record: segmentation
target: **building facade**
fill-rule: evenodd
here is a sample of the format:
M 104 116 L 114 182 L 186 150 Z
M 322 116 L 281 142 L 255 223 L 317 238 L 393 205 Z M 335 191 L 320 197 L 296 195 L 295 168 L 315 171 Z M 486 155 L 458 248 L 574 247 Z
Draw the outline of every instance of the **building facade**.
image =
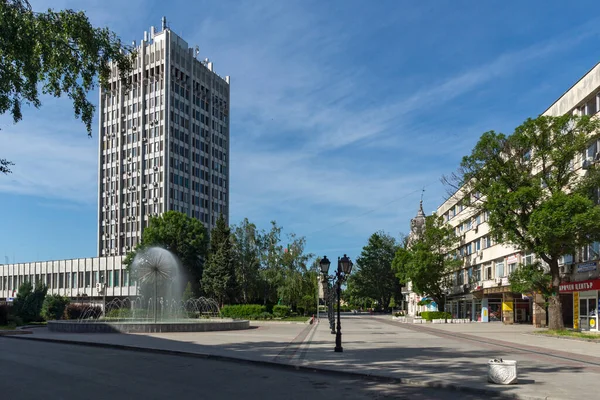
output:
M 26 281 L 31 282 L 34 286 L 38 284 L 44 284 L 48 286 L 48 294 L 55 294 L 81 300 L 99 300 L 104 297 L 109 298 L 135 296 L 139 293 L 135 280 L 131 279 L 123 264 L 124 256 L 113 256 L 111 257 L 102 257 L 10 264 L 0 265 L 0 300 L 6 300 L 10 301 L 16 296 L 19 286 Z
M 117 68 L 112 66 L 109 88 L 101 90 L 99 98 L 98 257 L 126 254 L 138 244 L 151 216 L 157 216 L 169 210 L 180 211 L 203 222 L 209 230 L 213 228 L 219 215 L 223 214 L 227 222 L 229 213 L 229 183 L 230 137 L 229 122 L 230 94 L 229 77 L 222 78 L 214 72 L 212 61 L 198 59 L 199 48 L 190 48 L 184 40 L 169 29 L 163 17 L 162 28 L 158 33 L 153 26 L 138 46 L 133 70 L 129 76 L 129 90 L 121 80 Z
M 472 195 L 458 191 L 440 206 L 436 212 L 455 229 L 460 241 L 455 253 L 465 261 L 463 267 L 453 273 L 448 307 L 454 316 L 483 322 L 500 321 L 507 323 L 532 323 L 537 326 L 546 326 L 546 308 L 542 296 L 534 293 L 512 293 L 507 276 L 520 264 L 529 264 L 535 261 L 535 256 L 512 246 L 493 242 L 489 235 L 486 215 L 477 213 L 462 204 L 465 196 Z M 561 279 L 560 294 L 562 298 L 564 323 L 577 329 L 598 331 L 597 315 L 600 284 L 598 265 L 600 258 L 600 243 L 593 243 L 563 258 L 560 263 Z M 600 109 L 600 64 L 597 64 L 545 111 L 542 115 L 557 116 L 567 114 L 595 116 Z M 593 140 L 586 151 L 574 159 L 571 168 L 580 175 L 584 175 L 591 164 L 600 161 L 600 142 Z

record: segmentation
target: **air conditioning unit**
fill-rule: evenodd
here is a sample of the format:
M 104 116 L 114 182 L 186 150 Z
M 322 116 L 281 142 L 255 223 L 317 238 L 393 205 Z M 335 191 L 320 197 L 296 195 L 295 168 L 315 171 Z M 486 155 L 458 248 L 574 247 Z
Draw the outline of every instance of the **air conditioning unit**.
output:
M 502 285 L 502 278 L 499 277 L 495 279 L 496 284 L 500 285 L 501 283 Z
M 147 140 L 146 136 L 145 138 L 144 136 L 142 139 L 143 142 L 146 142 Z
M 154 202 L 158 202 L 158 198 L 154 198 L 153 200 Z
M 104 284 L 99 282 L 97 283 L 96 284 L 96 289 L 100 295 L 101 294 L 102 294 L 104 290 Z
M 123 233 L 122 231 L 120 234 L 121 237 L 124 237 L 125 235 L 124 231 Z
M 158 120 L 154 120 L 154 123 L 157 124 L 160 122 Z
M 477 254 L 480 259 L 483 258 L 483 250 L 480 250 Z
M 129 162 L 133 161 L 132 160 L 132 157 L 128 157 L 127 160 Z
M 154 182 L 153 185 L 155 187 L 159 186 L 158 185 L 158 182 Z
M 127 202 L 126 205 L 127 206 L 129 207 L 131 204 L 130 202 Z
M 478 226 L 477 224 L 474 228 L 474 232 L 477 233 L 478 233 Z
M 156 166 L 155 165 L 153 169 L 155 170 L 153 171 L 158 171 L 158 167 Z
M 136 126 L 133 126 L 132 129 L 132 131 L 136 131 Z
M 565 275 L 567 275 L 571 273 L 572 264 L 564 264 L 559 266 L 560 272 L 560 274 Z
M 143 198 L 142 201 L 144 203 L 146 203 L 147 199 L 145 198 Z
M 582 168 L 583 169 L 587 170 L 588 169 L 591 167 L 594 161 L 593 158 L 589 157 L 583 161 Z
M 123 128 L 121 131 L 121 133 L 125 133 L 127 131 Z M 113 135 L 114 137 L 114 134 Z

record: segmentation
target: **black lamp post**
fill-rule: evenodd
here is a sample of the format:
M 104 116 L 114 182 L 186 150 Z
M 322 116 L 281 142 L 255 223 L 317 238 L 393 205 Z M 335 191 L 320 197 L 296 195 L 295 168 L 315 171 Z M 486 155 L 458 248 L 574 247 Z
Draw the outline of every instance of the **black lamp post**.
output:
M 330 276 L 328 274 L 330 262 L 325 255 L 320 263 L 321 271 L 325 280 L 327 281 L 332 280 L 337 284 L 337 323 L 335 352 L 343 352 L 341 333 L 341 318 L 340 314 L 341 304 L 341 286 L 350 274 L 352 269 L 353 264 L 351 260 L 350 260 L 345 253 L 344 256 L 340 258 L 338 256 L 338 266 L 335 275 Z

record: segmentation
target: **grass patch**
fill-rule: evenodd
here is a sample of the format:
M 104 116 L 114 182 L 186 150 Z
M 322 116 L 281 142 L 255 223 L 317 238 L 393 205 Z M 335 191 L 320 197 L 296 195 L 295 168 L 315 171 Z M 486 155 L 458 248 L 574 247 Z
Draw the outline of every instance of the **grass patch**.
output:
M 596 341 L 600 342 L 600 334 L 587 333 L 570 330 L 564 329 L 566 330 L 549 330 L 534 332 L 536 334 L 553 337 L 563 337 L 576 338 Z
M 280 319 L 276 319 L 281 321 L 300 322 L 305 322 L 311 318 L 312 317 L 304 316 L 292 316 L 284 318 Z
M 16 324 L 11 324 L 7 325 L 0 325 L 0 330 L 15 330 L 16 328 Z

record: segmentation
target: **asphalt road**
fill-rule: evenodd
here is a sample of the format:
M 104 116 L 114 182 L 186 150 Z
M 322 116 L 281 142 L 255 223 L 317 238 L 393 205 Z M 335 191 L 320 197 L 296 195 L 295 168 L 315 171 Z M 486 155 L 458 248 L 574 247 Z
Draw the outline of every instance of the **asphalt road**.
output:
M 473 399 L 486 398 L 458 392 L 388 384 L 363 380 L 319 375 L 315 373 L 294 371 L 275 367 L 264 367 L 249 364 L 138 352 L 5 338 L 0 338 L 0 398 L 13 400 L 46 399 L 52 400 L 91 399 L 121 400 L 148 399 L 172 400 L 181 399 L 324 399 L 328 400 L 373 399 Z

